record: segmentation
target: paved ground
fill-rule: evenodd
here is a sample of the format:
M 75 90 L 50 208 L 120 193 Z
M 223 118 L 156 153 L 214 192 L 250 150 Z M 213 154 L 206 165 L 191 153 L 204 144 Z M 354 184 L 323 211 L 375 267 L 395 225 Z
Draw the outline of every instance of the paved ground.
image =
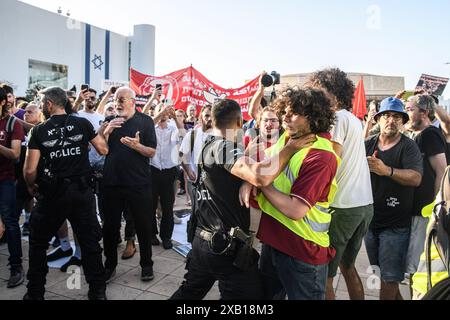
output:
M 164 250 L 161 246 L 153 247 L 153 255 L 155 280 L 145 283 L 140 280 L 139 253 L 129 260 L 119 260 L 116 276 L 107 288 L 107 295 L 109 300 L 166 300 L 181 284 L 185 271 L 184 257 L 172 250 Z M 80 289 L 69 289 L 68 280 L 71 275 L 61 272 L 57 269 L 50 269 L 47 279 L 47 285 L 46 300 L 56 300 L 87 299 L 87 293 L 88 287 L 83 276 Z M 26 291 L 25 284 L 13 289 L 6 289 L 6 281 L 9 277 L 8 260 L 8 251 L 6 245 L 0 245 L 0 300 L 17 300 L 22 298 Z M 379 291 L 367 287 L 374 287 L 370 284 L 376 283 L 376 278 L 370 278 L 369 264 L 365 248 L 362 249 L 357 261 L 356 266 L 364 285 L 367 300 L 378 300 Z M 338 300 L 349 300 L 344 278 L 339 273 L 334 282 L 334 286 Z M 206 297 L 207 300 L 218 300 L 220 295 L 216 284 Z M 24 266 L 25 272 L 28 267 L 28 243 L 23 240 Z M 409 290 L 407 284 L 401 286 L 402 295 L 405 299 L 409 299 Z M 185 198 L 178 197 L 176 210 L 184 207 Z M 125 242 L 119 246 L 119 256 L 125 246 Z

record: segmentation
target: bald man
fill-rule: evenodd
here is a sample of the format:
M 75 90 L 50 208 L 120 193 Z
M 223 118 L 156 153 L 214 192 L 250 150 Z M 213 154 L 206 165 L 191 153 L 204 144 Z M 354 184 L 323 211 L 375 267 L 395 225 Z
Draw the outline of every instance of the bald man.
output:
M 106 158 L 104 168 L 104 220 L 103 231 L 106 277 L 107 283 L 114 277 L 116 267 L 118 263 L 117 243 L 120 233 L 122 212 L 127 208 L 135 223 L 140 250 L 140 264 L 142 268 L 141 281 L 147 281 L 154 280 L 151 242 L 152 234 L 152 222 L 150 214 L 152 210 L 152 193 L 150 163 L 150 158 L 153 158 L 156 152 L 157 142 L 154 123 L 152 118 L 136 111 L 135 104 L 135 94 L 130 88 L 119 88 L 116 92 L 114 98 L 117 117 L 104 126 L 104 134 L 110 148 L 110 152 Z

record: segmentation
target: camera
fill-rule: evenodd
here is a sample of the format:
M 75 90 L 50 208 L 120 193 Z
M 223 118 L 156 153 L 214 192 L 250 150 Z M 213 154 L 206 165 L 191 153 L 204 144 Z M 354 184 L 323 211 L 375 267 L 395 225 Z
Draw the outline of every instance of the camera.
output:
M 263 86 L 265 87 L 269 87 L 273 85 L 279 85 L 280 83 L 281 78 L 280 74 L 275 71 L 273 71 L 269 74 L 267 74 L 262 77 L 261 81 Z
M 111 93 L 114 94 L 116 93 L 117 89 L 117 87 L 112 87 L 111 89 Z
M 84 84 L 82 85 L 81 86 L 81 91 L 88 90 L 89 90 L 89 85 L 85 84 Z

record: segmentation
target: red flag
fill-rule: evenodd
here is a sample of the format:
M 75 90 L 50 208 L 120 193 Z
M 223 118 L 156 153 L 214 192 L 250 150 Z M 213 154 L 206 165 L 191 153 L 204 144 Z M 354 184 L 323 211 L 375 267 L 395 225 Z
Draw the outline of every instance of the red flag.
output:
M 353 102 L 353 114 L 358 118 L 361 120 L 364 120 L 364 118 L 367 113 L 366 102 L 366 98 L 363 79 L 361 76 L 361 79 L 358 84 L 355 92 L 355 96 Z
M 181 109 L 186 110 L 189 105 L 192 104 L 200 108 L 207 104 L 212 104 L 218 99 L 222 99 L 226 98 L 236 100 L 242 108 L 243 115 L 245 120 L 252 119 L 248 114 L 248 105 L 259 86 L 259 76 L 238 89 L 225 89 L 213 83 L 197 70 L 191 66 L 187 68 L 173 72 L 172 73 L 161 77 L 157 77 L 143 74 L 133 69 L 131 71 L 130 87 L 139 95 L 143 96 L 148 95 L 154 90 L 157 84 L 162 85 L 162 92 L 165 98 L 171 101 L 176 109 Z

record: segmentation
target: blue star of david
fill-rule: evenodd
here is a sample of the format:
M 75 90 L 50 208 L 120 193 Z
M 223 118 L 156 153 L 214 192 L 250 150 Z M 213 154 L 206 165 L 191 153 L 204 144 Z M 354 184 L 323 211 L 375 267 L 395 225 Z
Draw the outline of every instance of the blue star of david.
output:
M 94 54 L 94 59 L 91 61 L 94 65 L 94 70 L 98 69 L 101 70 L 102 70 L 102 65 L 103 67 L 104 63 L 102 60 L 101 56 L 96 56 L 98 55 Z

